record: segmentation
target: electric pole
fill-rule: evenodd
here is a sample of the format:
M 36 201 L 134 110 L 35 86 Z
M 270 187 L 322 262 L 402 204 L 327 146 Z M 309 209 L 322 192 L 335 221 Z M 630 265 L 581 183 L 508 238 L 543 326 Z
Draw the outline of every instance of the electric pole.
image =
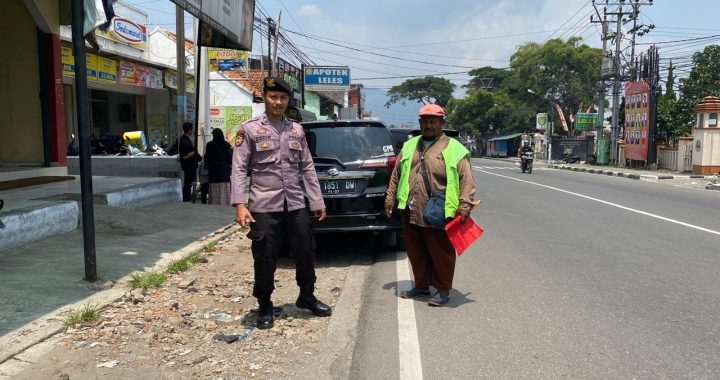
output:
M 598 17 L 598 21 L 594 21 L 591 15 L 591 23 L 601 23 L 602 27 L 602 36 L 601 36 L 603 45 L 602 52 L 601 82 L 596 129 L 595 148 L 595 153 L 596 161 L 600 154 L 599 147 L 599 141 L 603 135 L 604 123 L 605 102 L 606 82 L 605 63 L 608 58 L 610 58 L 607 53 L 607 47 L 609 23 L 606 15 L 605 17 L 601 17 L 596 6 L 595 5 L 595 10 Z

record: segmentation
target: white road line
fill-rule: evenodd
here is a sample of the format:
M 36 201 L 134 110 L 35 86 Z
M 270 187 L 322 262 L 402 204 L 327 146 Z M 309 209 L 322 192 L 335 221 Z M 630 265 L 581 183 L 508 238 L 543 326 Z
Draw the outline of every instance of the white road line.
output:
M 558 188 L 533 182 L 494 173 L 483 170 L 476 166 L 472 166 L 475 170 L 484 173 L 521 182 L 561 192 L 597 202 L 622 209 L 668 222 L 720 236 L 720 231 L 710 229 L 698 226 L 672 219 L 658 215 L 643 211 L 624 206 L 614 203 L 596 198 L 581 194 Z
M 397 290 L 398 310 L 397 316 L 398 320 L 399 352 L 399 371 L 401 380 L 422 380 L 422 367 L 414 306 L 415 302 L 410 299 L 403 299 L 399 295 L 402 290 L 410 290 L 408 289 L 402 289 L 398 286 Z M 409 263 L 405 252 L 398 250 L 396 259 L 397 267 L 397 280 L 398 284 L 410 281 Z

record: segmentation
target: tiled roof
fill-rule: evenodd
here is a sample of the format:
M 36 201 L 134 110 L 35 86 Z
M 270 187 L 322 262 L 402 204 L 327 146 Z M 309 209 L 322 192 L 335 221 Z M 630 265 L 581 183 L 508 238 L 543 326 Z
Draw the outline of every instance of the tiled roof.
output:
M 238 79 L 236 83 L 247 90 L 252 93 L 256 96 L 262 96 L 263 86 L 263 80 L 267 75 L 267 71 L 251 70 L 248 73 L 247 80 L 244 74 L 239 73 L 232 71 L 224 71 L 223 74 L 227 77 L 233 79 Z
M 185 41 L 185 49 L 193 53 L 195 52 L 195 46 L 194 42 L 191 41 L 186 38 Z M 176 34 L 164 29 L 160 30 L 172 40 L 175 41 L 177 40 Z

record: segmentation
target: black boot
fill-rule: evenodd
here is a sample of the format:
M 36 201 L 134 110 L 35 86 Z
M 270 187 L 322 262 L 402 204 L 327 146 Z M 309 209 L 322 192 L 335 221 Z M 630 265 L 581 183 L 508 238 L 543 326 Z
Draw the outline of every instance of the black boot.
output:
M 258 300 L 260 306 L 259 310 L 259 314 L 256 321 L 257 327 L 259 329 L 269 329 L 274 326 L 273 309 L 273 304 L 269 299 L 263 300 Z
M 302 286 L 300 294 L 296 302 L 296 307 L 303 309 L 307 309 L 311 311 L 315 316 L 324 317 L 330 316 L 332 313 L 332 309 L 327 305 L 318 300 L 314 295 L 314 286 Z

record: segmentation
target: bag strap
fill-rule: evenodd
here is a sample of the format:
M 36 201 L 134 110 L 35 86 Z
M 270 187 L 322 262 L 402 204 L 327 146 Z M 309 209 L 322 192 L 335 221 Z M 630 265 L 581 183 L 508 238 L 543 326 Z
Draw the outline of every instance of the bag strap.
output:
M 421 173 L 426 191 L 429 198 L 432 193 L 429 178 L 427 167 L 424 160 L 424 156 L 427 151 L 440 139 L 438 138 L 431 143 L 426 149 L 421 140 L 418 144 L 418 149 L 420 153 Z

